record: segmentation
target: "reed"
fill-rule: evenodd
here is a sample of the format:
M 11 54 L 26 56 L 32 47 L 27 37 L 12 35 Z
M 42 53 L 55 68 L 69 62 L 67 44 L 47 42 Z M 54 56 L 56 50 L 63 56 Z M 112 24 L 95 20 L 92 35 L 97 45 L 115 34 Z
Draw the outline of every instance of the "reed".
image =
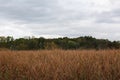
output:
M 42 50 L 40 51 L 0 51 L 0 80 L 120 80 L 120 50 L 98 50 L 100 51 L 92 50 L 65 50 Z

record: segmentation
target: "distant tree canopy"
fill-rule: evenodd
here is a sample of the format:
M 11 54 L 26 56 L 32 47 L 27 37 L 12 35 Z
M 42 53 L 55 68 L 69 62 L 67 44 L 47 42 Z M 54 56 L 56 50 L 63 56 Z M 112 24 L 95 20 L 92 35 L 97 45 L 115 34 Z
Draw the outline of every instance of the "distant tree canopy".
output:
M 120 49 L 120 42 L 118 41 L 110 41 L 106 39 L 97 39 L 90 36 L 81 37 L 75 38 L 70 38 L 66 37 L 60 38 L 48 39 L 42 38 L 44 37 L 36 38 L 35 37 L 29 38 L 31 37 L 27 38 L 23 38 L 15 39 L 14 38 L 10 36 L 6 37 L 2 36 L 4 37 L 0 37 L 0 48 L 5 48 L 13 50 L 36 50 L 51 49 L 66 49 L 64 50 L 73 49 L 98 49 L 96 50 L 103 49 Z

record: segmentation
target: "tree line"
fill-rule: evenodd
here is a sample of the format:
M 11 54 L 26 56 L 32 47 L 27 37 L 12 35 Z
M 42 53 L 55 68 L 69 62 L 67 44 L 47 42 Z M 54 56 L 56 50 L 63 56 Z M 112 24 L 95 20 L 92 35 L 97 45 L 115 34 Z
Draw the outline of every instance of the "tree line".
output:
M 38 50 L 49 49 L 47 50 L 52 49 L 66 49 L 64 50 L 73 49 L 97 49 L 95 50 L 104 49 L 120 49 L 120 41 L 110 41 L 106 39 L 97 39 L 90 36 L 79 37 L 75 38 L 70 38 L 66 37 L 60 38 L 46 39 L 42 37 L 38 38 L 32 37 L 23 38 L 15 39 L 14 38 L 10 36 L 6 37 L 2 36 L 4 37 L 0 37 L 0 48 L 5 48 L 13 50 Z

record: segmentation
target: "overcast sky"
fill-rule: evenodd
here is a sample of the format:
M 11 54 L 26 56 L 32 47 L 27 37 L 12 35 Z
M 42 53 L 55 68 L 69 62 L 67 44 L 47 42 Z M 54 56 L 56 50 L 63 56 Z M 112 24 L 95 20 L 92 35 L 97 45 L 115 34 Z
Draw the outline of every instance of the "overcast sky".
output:
M 120 40 L 120 0 L 0 0 L 0 36 L 8 36 L 8 35 L 16 37 L 31 36 L 35 35 L 33 36 L 41 37 L 39 36 L 51 38 L 54 37 L 61 37 L 65 36 L 70 37 L 88 36 L 92 36 L 98 38 L 103 38 L 111 40 Z

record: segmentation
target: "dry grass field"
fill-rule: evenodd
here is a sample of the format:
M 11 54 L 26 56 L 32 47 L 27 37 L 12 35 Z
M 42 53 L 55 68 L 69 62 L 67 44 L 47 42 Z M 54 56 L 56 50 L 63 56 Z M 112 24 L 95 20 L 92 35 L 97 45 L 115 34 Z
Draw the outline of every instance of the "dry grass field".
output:
M 98 51 L 92 50 L 66 50 L 68 51 L 60 50 L 44 50 L 42 51 L 0 51 L 0 80 L 120 80 L 120 50 L 102 50 Z

